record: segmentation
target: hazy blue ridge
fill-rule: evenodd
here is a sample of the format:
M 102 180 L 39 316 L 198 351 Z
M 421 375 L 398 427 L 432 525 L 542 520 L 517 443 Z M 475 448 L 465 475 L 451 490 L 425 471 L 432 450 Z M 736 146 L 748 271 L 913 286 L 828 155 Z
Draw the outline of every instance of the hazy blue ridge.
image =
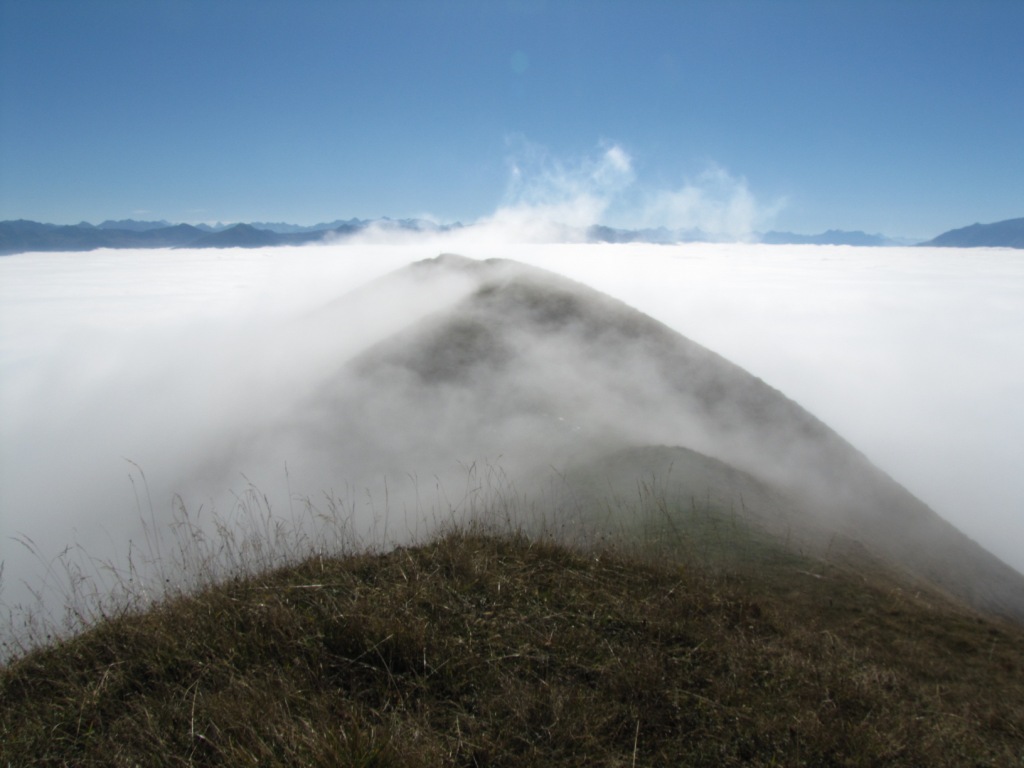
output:
M 663 227 L 640 229 L 619 229 L 601 225 L 588 226 L 585 234 L 587 242 L 620 243 L 630 243 L 634 242 L 671 244 L 689 242 L 711 242 L 715 239 L 698 229 L 682 230 L 674 230 Z
M 289 234 L 334 231 L 354 231 L 364 228 L 370 224 L 370 220 L 363 220 L 356 218 L 345 220 L 338 219 L 328 223 L 321 223 L 307 226 L 292 224 L 284 222 L 252 222 L 250 225 L 258 229 L 267 230 L 282 234 Z
M 106 220 L 95 227 L 99 229 L 111 230 L 144 231 L 169 227 L 174 226 L 166 220 L 154 221 L 141 221 L 126 219 L 124 220 Z
M 829 230 L 823 233 L 812 235 L 805 235 L 788 232 L 769 231 L 760 236 L 760 242 L 768 244 L 797 244 L 822 245 L 879 246 L 899 245 L 902 242 L 880 234 L 870 234 L 860 231 Z
M 88 250 L 106 246 L 112 236 L 110 232 L 82 226 L 61 226 L 24 220 L 0 222 L 0 253 L 7 254 L 27 251 Z
M 397 230 L 423 232 L 447 231 L 463 225 L 441 225 L 416 219 L 383 219 L 371 221 L 352 218 L 310 228 L 284 224 L 191 225 L 187 224 L 170 225 L 160 222 L 106 221 L 97 227 L 85 221 L 75 225 L 57 225 L 24 220 L 0 221 L 0 255 L 37 251 L 87 251 L 102 248 L 165 248 L 169 247 L 230 248 L 234 247 L 253 248 L 281 245 L 296 245 L 316 242 L 328 237 L 343 237 L 356 234 L 372 226 L 391 231 Z
M 162 221 L 107 220 L 98 225 L 82 222 L 76 225 L 56 225 L 23 220 L 0 222 L 0 255 L 34 251 L 86 251 L 101 248 L 140 248 L 177 247 L 220 248 L 241 247 L 250 248 L 311 243 L 330 237 L 343 237 L 356 234 L 372 227 L 386 231 L 443 232 L 463 228 L 462 223 L 442 224 L 416 219 L 393 219 L 385 217 L 375 220 L 349 219 L 309 226 L 295 225 L 281 222 L 224 224 L 172 225 Z M 672 244 L 694 242 L 711 242 L 718 239 L 698 229 L 672 229 L 664 227 L 637 229 L 625 229 L 594 225 L 570 235 L 595 243 L 641 243 Z M 881 235 L 831 230 L 818 235 L 801 235 L 785 232 L 768 232 L 760 237 L 760 242 L 780 244 L 826 244 L 864 246 L 900 245 L 906 243 Z
M 224 224 L 172 225 L 164 221 L 107 220 L 98 225 L 82 222 L 75 225 L 57 225 L 24 220 L 0 221 L 0 255 L 34 251 L 86 251 L 101 248 L 148 248 L 181 247 L 219 248 L 241 247 L 250 248 L 311 243 L 330 237 L 343 237 L 356 234 L 372 227 L 386 231 L 442 232 L 463 228 L 462 223 L 442 224 L 416 219 L 393 219 L 383 217 L 374 221 L 355 218 L 308 226 L 280 222 Z M 1024 248 L 1024 217 L 990 224 L 977 224 L 949 231 L 920 245 L 959 247 L 1003 247 Z M 594 243 L 643 243 L 672 244 L 692 242 L 711 242 L 718 239 L 698 229 L 672 229 L 665 227 L 630 229 L 593 225 L 572 235 Z M 769 244 L 843 245 L 863 247 L 907 245 L 913 241 L 860 231 L 828 230 L 819 234 L 806 235 L 789 232 L 770 231 L 756 236 L 759 242 Z
M 249 224 L 238 224 L 227 229 L 212 233 L 204 234 L 196 240 L 190 243 L 190 247 L 202 248 L 217 247 L 262 247 L 278 245 L 286 241 L 286 236 L 267 230 L 259 229 Z
M 958 247 L 999 247 L 1024 248 L 1024 218 L 1016 218 L 988 224 L 975 223 L 969 226 L 944 232 L 935 238 L 922 244 L 929 246 Z
M 675 230 L 664 227 L 641 229 L 619 229 L 595 224 L 586 230 L 587 242 L 626 243 L 636 242 L 669 244 L 693 242 L 714 242 L 721 239 L 697 229 Z M 880 234 L 869 234 L 862 231 L 846 231 L 833 229 L 819 234 L 808 235 L 789 232 L 770 231 L 755 236 L 757 242 L 772 244 L 844 245 L 873 247 L 878 246 L 906 245 L 907 241 L 900 238 L 893 238 Z

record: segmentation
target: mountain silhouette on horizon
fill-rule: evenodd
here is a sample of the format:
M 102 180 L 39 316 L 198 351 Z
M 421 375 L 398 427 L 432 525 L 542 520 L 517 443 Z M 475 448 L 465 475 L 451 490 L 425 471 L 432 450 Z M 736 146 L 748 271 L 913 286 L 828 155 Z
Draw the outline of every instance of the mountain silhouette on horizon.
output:
M 462 229 L 462 223 L 442 224 L 420 219 L 394 219 L 383 217 L 374 220 L 354 218 L 307 226 L 276 222 L 197 224 L 170 224 L 165 221 L 107 220 L 98 225 L 82 222 L 75 225 L 57 225 L 24 220 L 0 221 L 0 255 L 37 251 L 85 251 L 103 248 L 164 248 L 185 247 L 208 248 L 252 248 L 312 243 L 355 235 L 373 228 L 388 232 L 438 232 Z M 722 241 L 698 229 L 673 229 L 665 227 L 630 229 L 594 225 L 584 228 L 563 226 L 558 228 L 567 240 L 597 243 L 638 243 L 671 244 Z M 788 232 L 769 232 L 759 236 L 757 241 L 772 244 L 824 244 L 869 246 L 900 245 L 906 242 L 881 235 L 831 230 L 817 235 L 800 235 Z
M 434 232 L 462 229 L 461 223 L 447 225 L 419 219 L 394 219 L 383 217 L 374 220 L 353 218 L 308 226 L 276 222 L 221 224 L 171 224 L 165 221 L 107 220 L 98 225 L 83 222 L 73 225 L 57 225 L 25 220 L 0 221 L 0 255 L 37 251 L 85 251 L 103 248 L 165 248 L 186 247 L 209 248 L 253 248 L 286 245 L 299 245 L 355 235 L 373 228 L 385 231 Z M 988 224 L 976 224 L 948 231 L 925 243 L 858 231 L 831 230 L 811 235 L 774 231 L 756 235 L 755 242 L 778 245 L 845 245 L 863 247 L 907 245 L 958 247 L 1001 247 L 1024 248 L 1024 217 Z M 671 244 L 721 241 L 698 229 L 673 229 L 666 227 L 633 229 L 594 225 L 584 228 L 562 227 L 563 234 L 570 240 L 597 243 L 638 243 Z
M 1016 218 L 988 224 L 975 223 L 969 226 L 951 230 L 943 233 L 933 239 L 920 244 L 924 246 L 957 247 L 965 248 L 978 247 L 997 247 L 1024 248 L 1024 218 Z
M 760 236 L 760 242 L 768 244 L 843 245 L 871 247 L 903 244 L 901 241 L 878 234 L 869 234 L 862 231 L 847 231 L 830 229 L 825 232 L 814 235 L 805 235 L 788 232 L 769 231 Z
M 0 221 L 0 256 L 26 252 L 85 251 L 106 248 L 252 248 L 286 245 L 300 245 L 353 235 L 373 227 L 389 230 L 415 231 L 433 231 L 450 228 L 415 219 L 385 220 L 340 220 L 322 228 L 309 228 L 282 224 L 256 225 L 243 223 L 217 226 L 180 224 L 170 225 L 165 222 L 107 221 L 98 226 L 85 222 L 75 225 L 54 225 L 25 220 Z

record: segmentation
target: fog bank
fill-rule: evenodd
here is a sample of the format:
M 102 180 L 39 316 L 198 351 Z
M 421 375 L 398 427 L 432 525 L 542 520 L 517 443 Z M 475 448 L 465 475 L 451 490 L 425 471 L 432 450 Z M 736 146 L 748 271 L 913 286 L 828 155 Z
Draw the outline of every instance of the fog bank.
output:
M 32 563 L 12 536 L 28 536 L 50 557 L 68 544 L 80 544 L 101 557 L 139 536 L 137 488 L 128 478 L 137 463 L 145 472 L 159 510 L 176 491 L 195 503 L 220 503 L 250 486 L 283 488 L 293 497 L 319 497 L 328 489 L 370 504 L 341 472 L 333 488 L 309 487 L 303 479 L 304 456 L 278 444 L 272 461 L 253 459 L 253 443 L 236 452 L 229 446 L 296 407 L 358 351 L 460 295 L 458 281 L 420 293 L 413 284 L 396 303 L 382 307 L 369 293 L 342 317 L 331 312 L 331 301 L 400 266 L 451 249 L 474 258 L 513 258 L 558 272 L 621 299 L 752 372 L 817 415 L 948 520 L 1019 570 L 1024 570 L 1024 481 L 1017 468 L 1024 413 L 1024 264 L 1010 251 L 688 244 L 678 246 L 509 244 L 481 229 L 444 238 L 422 237 L 399 243 L 355 242 L 289 249 L 205 251 L 101 251 L 83 254 L 27 254 L 0 259 L 0 548 L 8 593 Z M 213 450 L 223 465 L 209 476 L 234 478 L 232 488 L 195 487 L 197 466 Z M 277 510 L 289 507 L 288 497 L 274 499 Z

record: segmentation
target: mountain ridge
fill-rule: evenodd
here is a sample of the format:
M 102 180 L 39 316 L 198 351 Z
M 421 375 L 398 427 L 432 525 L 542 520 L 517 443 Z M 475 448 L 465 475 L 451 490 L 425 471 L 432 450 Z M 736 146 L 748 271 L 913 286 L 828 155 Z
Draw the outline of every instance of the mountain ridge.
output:
M 305 244 L 353 235 L 374 228 L 386 231 L 439 232 L 463 229 L 462 223 L 442 224 L 423 219 L 382 217 L 377 219 L 341 219 L 313 225 L 297 225 L 284 222 L 268 222 L 200 224 L 171 224 L 166 221 L 107 220 L 96 226 L 85 221 L 74 225 L 56 225 L 21 219 L 0 221 L 0 255 L 37 251 L 84 251 L 102 248 L 193 247 L 258 247 Z M 754 234 L 752 242 L 774 245 L 846 245 L 860 247 L 878 247 L 911 245 L 953 247 L 1001 247 L 1024 248 L 1024 217 L 987 224 L 976 224 L 948 231 L 926 241 L 853 231 L 832 229 L 816 234 L 775 231 Z M 631 243 L 676 244 L 700 242 L 721 242 L 723 238 L 711 236 L 699 229 L 673 229 L 665 226 L 634 229 L 595 225 L 580 228 L 559 227 L 564 237 L 589 243 Z
M 0 221 L 0 255 L 37 251 L 84 251 L 107 248 L 192 247 L 200 248 L 231 247 L 249 248 L 304 244 L 351 236 L 369 230 L 435 233 L 463 229 L 462 223 L 446 224 L 415 218 L 394 219 L 382 217 L 378 219 L 347 219 L 307 226 L 278 222 L 195 224 L 171 224 L 165 221 L 107 220 L 96 226 L 86 221 L 73 225 L 57 225 L 25 220 Z M 569 240 L 593 243 L 636 243 L 673 244 L 722 241 L 698 229 L 673 229 L 666 227 L 630 229 L 593 225 L 585 228 L 560 227 L 561 235 Z M 907 241 L 859 232 L 829 231 L 816 235 L 800 235 L 788 232 L 770 232 L 755 236 L 754 241 L 769 244 L 824 244 L 870 246 L 899 245 Z
M 907 244 L 903 239 L 891 238 L 881 234 L 869 234 L 860 230 L 848 231 L 831 229 L 819 234 L 806 235 L 789 232 L 769 231 L 760 236 L 759 242 L 767 244 L 845 245 L 868 247 L 875 247 Z
M 784 537 L 803 525 L 809 542 L 821 548 L 836 534 L 861 543 L 876 556 L 980 609 L 1024 620 L 1024 577 L 953 527 L 824 423 L 782 393 L 736 365 L 620 301 L 547 271 L 499 258 L 478 262 L 447 254 L 387 275 L 368 289 L 384 306 L 394 281 L 411 280 L 426 294 L 454 279 L 462 286 L 449 303 L 373 342 L 319 386 L 273 442 L 294 445 L 298 441 L 314 442 L 329 456 L 345 455 L 346 445 L 359 445 L 359 457 L 346 459 L 345 466 L 398 477 L 415 470 L 426 476 L 441 475 L 443 465 L 501 456 L 502 468 L 528 485 L 557 466 L 565 484 L 559 496 L 567 505 L 578 494 L 566 480 L 622 450 L 686 449 L 696 455 L 674 454 L 679 471 L 701 470 L 710 480 L 672 492 L 672 503 L 681 507 L 712 492 L 740 508 L 746 503 L 728 471 L 707 469 L 715 460 L 751 476 L 787 501 L 785 515 L 755 508 L 751 514 L 775 516 L 771 532 Z M 637 487 L 636 477 L 619 480 L 614 491 L 624 497 Z M 671 466 L 656 450 L 650 456 L 663 469 Z
M 261 225 L 243 223 L 215 226 L 182 224 L 170 225 L 163 222 L 107 221 L 98 226 L 85 222 L 75 225 L 54 225 L 25 220 L 0 221 L 0 256 L 27 252 L 70 251 L 87 251 L 102 248 L 254 248 L 285 245 L 301 245 L 354 235 L 374 227 L 411 232 L 436 231 L 454 228 L 462 225 L 439 225 L 419 219 L 382 220 L 339 220 L 322 229 L 277 224 Z
M 921 245 L 926 246 L 971 248 L 976 247 L 995 247 L 1024 248 L 1024 217 L 985 224 L 977 223 L 964 227 L 947 231 Z

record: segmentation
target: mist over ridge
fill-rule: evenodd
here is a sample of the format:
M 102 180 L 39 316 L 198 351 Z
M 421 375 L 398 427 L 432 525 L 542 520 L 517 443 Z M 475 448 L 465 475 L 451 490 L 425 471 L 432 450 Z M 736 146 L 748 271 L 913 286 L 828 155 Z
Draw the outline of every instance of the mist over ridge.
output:
M 73 540 L 97 546 L 129 534 L 138 516 L 125 457 L 142 466 L 156 496 L 182 491 L 197 507 L 219 495 L 222 507 L 250 481 L 273 495 L 278 510 L 287 507 L 286 464 L 293 495 L 316 496 L 326 489 L 368 498 L 352 481 L 362 472 L 391 471 L 395 465 L 357 466 L 357 460 L 324 464 L 308 453 L 309 434 L 302 417 L 321 429 L 321 446 L 359 434 L 351 427 L 327 431 L 323 412 L 346 364 L 388 337 L 469 296 L 475 284 L 465 270 L 452 270 L 425 292 L 410 282 L 385 304 L 373 299 L 373 279 L 444 250 L 531 262 L 604 290 L 722 353 L 819 415 L 917 494 L 901 440 L 913 440 L 913 431 L 891 425 L 880 398 L 895 382 L 864 375 L 892 364 L 887 348 L 857 348 L 872 337 L 863 323 L 864 301 L 884 310 L 883 320 L 917 320 L 947 303 L 955 284 L 966 307 L 981 291 L 1005 321 L 1016 309 L 1010 298 L 1020 269 L 992 254 L 976 284 L 962 284 L 955 259 L 942 262 L 946 279 L 909 307 L 902 287 L 919 283 L 924 260 L 935 256 L 919 249 L 858 251 L 804 247 L 788 253 L 766 246 L 523 245 L 418 238 L 402 243 L 374 242 L 322 248 L 217 252 L 151 252 L 143 263 L 127 252 L 99 252 L 84 262 L 81 255 L 12 257 L 2 263 L 12 281 L 3 297 L 5 328 L 19 331 L 3 338 L 5 439 L 4 526 L 10 509 L 29 507 L 32 516 L 19 531 L 40 534 L 57 549 Z M 836 379 L 851 387 L 829 411 L 829 378 L 814 380 L 800 355 L 826 360 Z M 571 357 L 571 347 L 534 350 L 536 364 L 556 371 L 593 362 Z M 961 319 L 961 338 L 939 329 L 948 343 L 988 338 L 991 313 Z M 564 411 L 520 423 L 556 441 L 565 435 Z M 405 442 L 394 411 L 384 407 L 377 440 Z M 915 391 L 920 416 L 903 414 L 921 426 L 934 414 L 934 393 Z M 33 304 L 44 285 L 32 277 L 36 269 L 53 268 L 47 294 L 65 304 Z M 567 427 L 608 428 L 616 417 L 590 408 L 587 420 Z M 934 491 L 926 500 L 990 548 L 990 543 L 936 502 L 949 494 Z M 835 418 L 844 413 L 869 436 L 874 426 L 882 441 L 865 441 Z M 493 448 L 471 424 L 460 428 L 482 453 Z M 936 480 L 933 458 L 916 451 L 925 478 Z M 804 349 L 790 348 L 778 339 L 801 329 Z M 1018 387 L 1020 371 L 1005 365 L 1002 386 Z M 950 421 L 971 450 L 971 423 Z M 973 385 L 990 385 L 981 361 L 976 358 Z M 419 474 L 420 489 L 433 492 L 433 474 Z M 62 524 L 58 511 L 74 507 L 77 519 Z M 466 450 L 447 464 L 484 458 Z M 403 523 L 415 526 L 415 506 L 410 504 Z M 878 453 L 887 443 L 894 449 L 895 462 Z M 657 404 L 664 393 L 648 388 L 646 398 Z M 390 476 L 395 499 L 404 479 Z M 958 485 L 955 475 L 942 476 L 948 487 Z M 1020 325 L 1000 323 L 1004 336 Z M 836 337 L 857 345 L 837 349 Z M 948 449 L 925 432 L 933 448 Z M 665 431 L 663 444 L 680 443 Z M 1017 417 L 1008 410 L 1007 432 Z M 988 463 L 993 477 L 1005 471 Z M 628 377 L 619 390 L 636 386 Z M 765 331 L 786 332 L 773 340 Z
M 622 303 L 553 274 L 503 260 L 476 262 L 450 255 L 411 266 L 429 292 L 431 280 L 472 274 L 478 281 L 476 289 L 459 302 L 367 350 L 320 396 L 314 423 L 304 422 L 299 434 L 320 431 L 325 443 L 340 435 L 330 453 L 344 453 L 344 444 L 354 438 L 362 458 L 376 455 L 395 477 L 412 446 L 414 466 L 429 466 L 445 455 L 473 457 L 498 456 L 511 476 L 524 483 L 549 468 L 573 471 L 627 447 L 680 446 L 725 462 L 769 483 L 789 496 L 786 535 L 822 539 L 841 531 L 903 568 L 991 610 L 1024 618 L 1024 577 L 999 563 L 948 525 L 820 421 L 780 393 L 724 359 Z M 682 500 L 714 490 L 737 498 L 731 482 L 705 474 L 710 486 L 682 485 Z M 677 470 L 685 473 L 692 454 L 676 454 Z M 765 524 L 781 534 L 782 522 L 768 519 Z

